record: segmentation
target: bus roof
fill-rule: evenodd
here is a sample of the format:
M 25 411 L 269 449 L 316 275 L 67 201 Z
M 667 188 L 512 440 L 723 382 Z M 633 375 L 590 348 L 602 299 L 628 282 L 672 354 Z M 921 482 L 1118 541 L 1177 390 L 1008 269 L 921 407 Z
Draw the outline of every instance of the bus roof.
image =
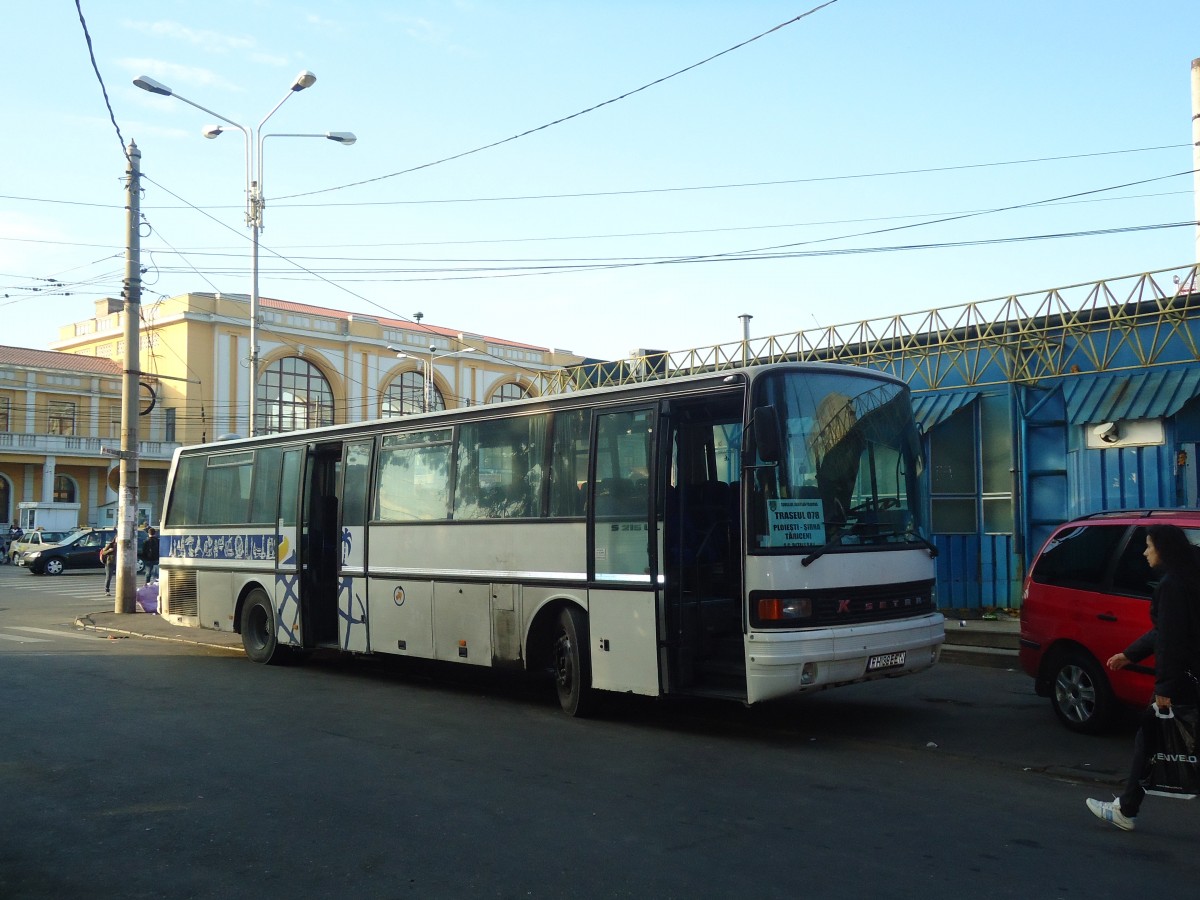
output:
M 262 443 L 319 441 L 322 436 L 334 437 L 342 434 L 359 432 L 372 434 L 402 426 L 408 428 L 453 424 L 463 418 L 475 418 L 499 415 L 518 415 L 523 411 L 533 413 L 542 409 L 594 404 L 598 397 L 610 398 L 615 404 L 645 395 L 684 393 L 690 389 L 717 390 L 726 385 L 750 383 L 762 375 L 783 370 L 846 375 L 893 383 L 907 388 L 907 382 L 888 373 L 844 364 L 819 362 L 782 362 L 691 374 L 630 380 L 616 385 L 557 393 L 506 401 L 500 404 L 483 404 L 394 417 L 382 418 L 246 437 L 232 434 L 207 443 L 180 448 L 182 452 L 219 447 L 254 446 Z

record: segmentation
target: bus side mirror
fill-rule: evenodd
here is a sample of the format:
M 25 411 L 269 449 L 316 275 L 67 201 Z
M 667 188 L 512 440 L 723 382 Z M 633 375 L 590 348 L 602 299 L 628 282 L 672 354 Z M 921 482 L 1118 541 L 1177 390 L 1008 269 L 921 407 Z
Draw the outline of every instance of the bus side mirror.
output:
M 780 444 L 778 427 L 774 409 L 769 406 L 755 408 L 753 412 L 752 421 L 752 428 L 759 458 L 766 462 L 778 462 L 780 457 Z

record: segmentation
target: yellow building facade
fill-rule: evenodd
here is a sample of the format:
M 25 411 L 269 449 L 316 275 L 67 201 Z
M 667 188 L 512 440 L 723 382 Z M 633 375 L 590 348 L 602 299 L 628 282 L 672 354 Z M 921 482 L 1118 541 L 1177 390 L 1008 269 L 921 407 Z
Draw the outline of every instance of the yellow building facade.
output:
M 108 487 L 108 473 L 117 460 L 107 451 L 120 449 L 122 370 L 113 360 L 0 345 L 0 513 L 5 524 L 16 521 L 20 512 L 29 514 L 23 525 L 58 530 L 80 524 L 111 525 L 116 521 L 116 494 Z M 174 446 L 149 438 L 139 445 L 143 466 L 148 472 L 159 471 L 155 481 L 161 486 Z
M 259 368 L 255 433 L 276 432 L 497 402 L 538 394 L 538 385 L 555 372 L 582 361 L 575 354 L 448 328 L 263 298 L 259 303 Z M 109 298 L 96 302 L 94 317 L 63 326 L 51 351 L 0 348 L 0 514 L 15 520 L 19 503 L 71 496 L 80 504 L 79 524 L 106 525 L 115 521 L 116 494 L 107 485 L 114 458 L 104 451 L 120 446 L 121 374 L 125 366 L 123 302 Z M 143 414 L 139 417 L 140 503 L 152 521 L 158 521 L 171 455 L 177 446 L 250 433 L 250 302 L 245 295 L 190 293 L 141 306 L 138 366 Z

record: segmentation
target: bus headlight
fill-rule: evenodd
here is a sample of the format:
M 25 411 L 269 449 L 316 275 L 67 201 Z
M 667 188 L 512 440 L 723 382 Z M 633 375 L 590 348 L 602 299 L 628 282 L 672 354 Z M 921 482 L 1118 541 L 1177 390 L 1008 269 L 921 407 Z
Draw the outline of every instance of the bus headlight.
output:
M 787 599 L 773 598 L 759 598 L 758 603 L 758 618 L 762 621 L 779 621 L 809 618 L 812 614 L 812 600 L 808 598 L 791 598 Z

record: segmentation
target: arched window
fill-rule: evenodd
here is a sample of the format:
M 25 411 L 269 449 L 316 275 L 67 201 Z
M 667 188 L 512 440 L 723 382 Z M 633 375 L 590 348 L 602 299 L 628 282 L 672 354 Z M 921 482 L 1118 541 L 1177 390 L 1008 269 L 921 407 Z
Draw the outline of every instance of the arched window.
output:
M 260 374 L 255 433 L 270 433 L 325 426 L 334 424 L 333 393 L 327 380 L 318 368 L 300 357 L 285 357 L 275 361 Z
M 55 476 L 54 483 L 53 498 L 55 502 L 64 502 L 71 503 L 76 502 L 76 486 L 74 480 L 67 476 L 59 474 Z
M 425 386 L 424 379 L 420 371 L 409 371 L 394 379 L 384 392 L 381 401 L 381 415 L 386 418 L 413 414 L 424 411 L 424 394 Z M 430 411 L 445 410 L 444 397 L 435 385 L 430 385 Z
M 514 382 L 510 382 L 502 385 L 494 392 L 488 402 L 492 404 L 513 400 L 523 399 L 529 395 L 526 391 L 520 384 Z

